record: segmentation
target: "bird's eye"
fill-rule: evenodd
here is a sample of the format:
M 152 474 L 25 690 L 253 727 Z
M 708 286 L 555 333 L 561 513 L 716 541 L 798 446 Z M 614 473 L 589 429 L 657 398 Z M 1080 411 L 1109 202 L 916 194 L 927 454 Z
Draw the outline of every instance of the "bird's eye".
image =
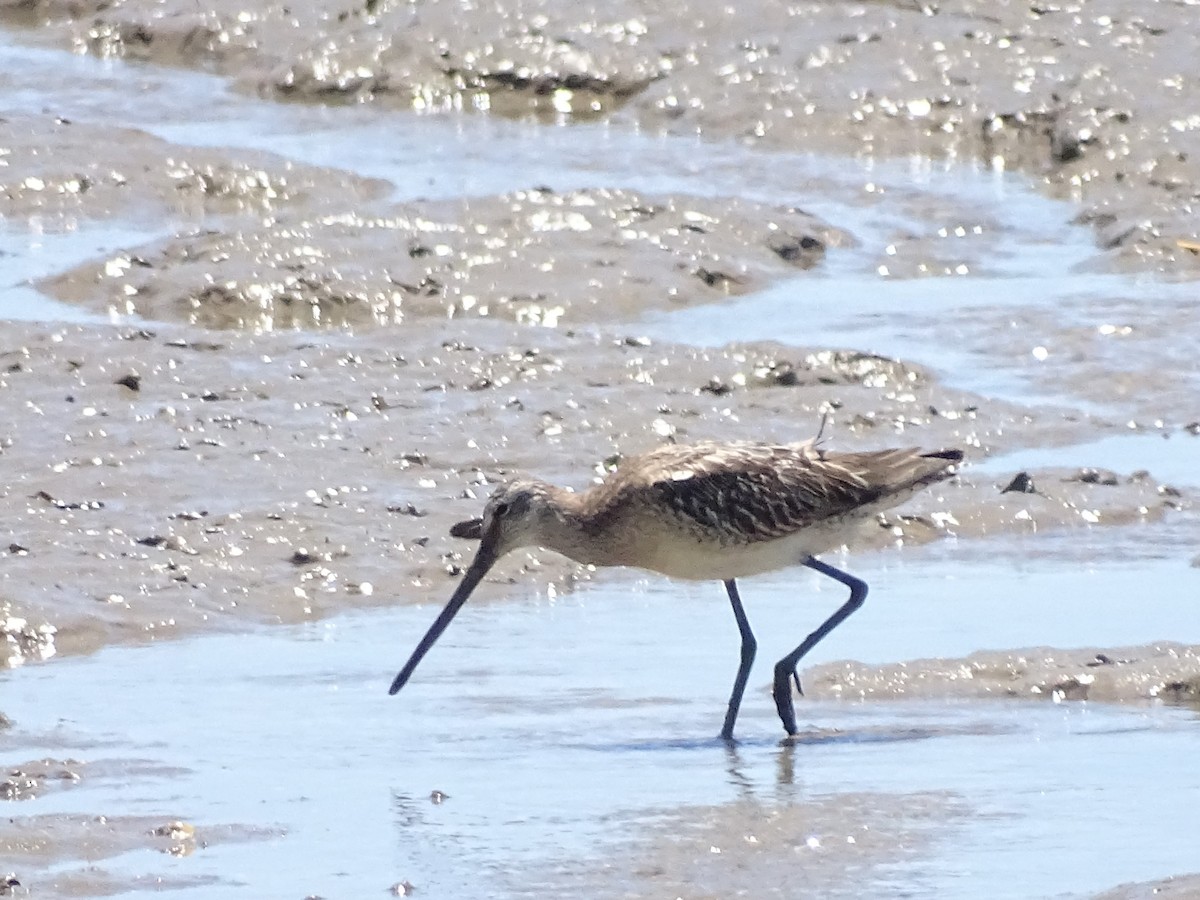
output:
M 509 509 L 509 504 L 506 502 L 502 502 L 495 507 L 494 516 L 498 518 L 505 516 Z

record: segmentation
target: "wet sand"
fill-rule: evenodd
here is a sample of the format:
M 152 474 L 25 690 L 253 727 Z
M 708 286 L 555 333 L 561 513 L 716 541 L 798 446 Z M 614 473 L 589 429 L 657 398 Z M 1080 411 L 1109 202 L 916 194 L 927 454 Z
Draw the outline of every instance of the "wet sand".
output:
M 198 132 L 190 142 L 56 110 L 52 87 L 0 120 L 0 205 L 15 261 L 22 241 L 97 230 L 111 240 L 14 288 L 0 352 L 0 456 L 3 460 L 0 623 L 6 665 L 76 666 L 166 638 L 214 638 L 272 625 L 304 626 L 445 597 L 471 548 L 446 536 L 449 523 L 474 514 L 493 483 L 521 471 L 582 487 L 619 457 L 671 440 L 809 437 L 825 413 L 839 449 L 906 443 L 966 448 L 963 475 L 864 528 L 855 557 L 948 539 L 964 556 L 1023 555 L 1069 570 L 1090 553 L 1194 563 L 1200 532 L 1189 454 L 1200 448 L 1190 289 L 1198 240 L 1183 201 L 1197 193 L 1195 128 L 1179 115 L 1195 87 L 1180 68 L 1191 33 L 1182 8 L 925 9 L 816 7 L 782 19 L 767 10 L 705 11 L 677 20 L 612 6 L 598 22 L 550 5 L 521 23 L 479 9 L 464 29 L 457 6 L 369 4 L 326 18 L 316 6 L 270 7 L 247 19 L 230 10 L 40 3 L 4 7 L 22 41 L 220 73 L 263 106 L 360 103 L 439 114 L 402 120 L 416 131 L 472 111 L 584 136 L 522 186 L 450 196 L 357 169 L 351 148 L 332 166 L 211 140 L 201 107 L 150 113 Z M 504 875 L 488 897 L 570 891 L 597 896 L 824 896 L 870 890 L 940 891 L 910 874 L 971 816 L 987 780 L 914 792 L 856 784 L 839 769 L 828 797 L 707 801 L 704 784 L 672 803 L 650 791 L 594 813 L 619 825 L 578 865 L 562 861 L 589 826 L 535 846 L 554 877 Z M 160 800 L 203 768 L 179 745 L 140 761 L 132 721 L 106 736 L 72 712 L 78 734 L 27 731 L 29 716 L 55 712 L 32 667 L 5 676 L 5 690 L 36 692 L 1 732 L 5 799 L 25 807 L 0 836 L 4 862 L 39 896 L 114 896 L 155 885 L 240 894 L 218 846 L 213 869 L 128 865 L 146 847 L 176 857 L 213 842 L 296 841 L 278 815 Z M 848 701 L 980 702 L 998 696 L 1078 704 L 1195 704 L 1199 629 L 1183 608 L 1139 645 L 981 651 L 901 662 L 823 662 L 804 675 L 818 719 L 799 743 L 844 748 Z M 1056 229 L 887 172 L 834 174 L 794 153 L 923 157 L 1022 175 L 1051 198 L 1067 199 L 1095 242 L 1054 272 Z M 588 598 L 607 580 L 546 553 L 526 553 L 500 565 L 480 606 L 531 591 Z M 1007 258 L 1043 242 L 1056 284 L 1012 280 Z M 618 147 L 664 135 L 617 158 L 586 128 L 602 121 Z M 1001 291 L 973 305 L 945 299 L 992 278 Z M 482 711 L 492 718 L 535 695 L 516 687 Z M 884 713 L 849 742 L 900 732 Z M 1186 896 L 1192 865 L 1180 861 L 1167 888 Z M 672 162 L 654 184 L 635 186 L 659 154 Z M 1103 896 L 1139 896 L 1155 888 L 1141 877 Z M 939 727 L 919 732 L 926 747 L 961 732 Z M 429 896 L 464 896 L 456 872 Z M 877 293 L 888 305 L 857 307 L 846 295 Z M 165 728 L 178 697 L 151 701 Z M 155 830 L 199 818 L 194 837 Z M 583 173 L 555 187 L 556 165 Z M 113 92 L 137 90 L 132 66 Z M 137 786 L 133 807 L 119 799 L 120 784 Z M 28 316 L 32 287 L 48 305 Z M 135 664 L 125 685 L 153 678 Z M 103 759 L 111 740 L 131 756 Z M 1038 304 L 1043 288 L 1067 299 Z
M 807 693 L 818 698 L 854 698 L 961 697 L 1044 698 L 1054 702 L 1093 700 L 1103 702 L 1160 700 L 1173 703 L 1199 703 L 1200 695 L 1200 647 L 1164 644 L 1145 647 L 1099 648 L 1060 650 L 1049 648 L 1028 648 L 1004 652 L 982 651 L 963 659 L 916 660 L 882 667 L 870 667 L 848 662 L 812 668 L 807 673 Z
M 2 399 L 11 429 L 4 455 L 16 475 L 2 499 L 7 529 L 5 608 L 10 662 L 89 651 L 113 642 L 139 641 L 255 622 L 297 623 L 342 610 L 443 593 L 460 571 L 471 547 L 448 537 L 450 523 L 472 516 L 496 480 L 526 470 L 583 487 L 610 458 L 647 449 L 663 439 L 803 437 L 779 422 L 818 421 L 836 393 L 839 446 L 874 446 L 881 423 L 903 421 L 913 440 L 929 446 L 968 445 L 972 461 L 1008 447 L 1012 437 L 1053 445 L 1087 424 L 1056 412 L 1039 413 L 945 389 L 915 367 L 864 357 L 747 346 L 708 352 L 606 336 L 522 331 L 484 322 L 469 345 L 408 335 L 403 357 L 383 335 L 208 334 L 203 337 L 168 326 L 134 328 L 12 325 Z M 865 527 L 859 548 L 921 542 L 951 533 L 961 539 L 1070 527 L 1105 527 L 1190 518 L 1190 495 L 1151 476 L 1047 468 L 1031 472 L 1023 490 L 1004 492 L 1019 472 L 964 476 Z M 495 576 L 565 584 L 587 574 L 551 554 L 516 554 Z
M 386 2 L 357 5 L 331 17 L 322 3 L 273 4 L 249 16 L 235 3 L 211 3 L 201 12 L 182 0 L 167 4 L 40 1 L 7 4 L 9 20 L 38 30 L 38 38 L 100 55 L 216 69 L 256 94 L 294 101 L 367 102 L 430 111 L 483 111 L 555 121 L 603 119 L 653 130 L 738 139 L 769 149 L 804 147 L 819 152 L 977 159 L 1026 172 L 1057 194 L 1081 203 L 1080 219 L 1094 226 L 1112 264 L 1194 273 L 1200 255 L 1177 242 L 1198 239 L 1181 198 L 1196 196 L 1197 129 L 1182 111 L 1197 105 L 1197 86 L 1186 76 L 1193 32 L 1186 6 L 1157 6 L 1150 12 L 1117 0 L 1084 6 L 960 5 L 953 7 L 879 4 L 856 7 L 816 5 L 782 14 L 770 3 L 651 12 L 634 3 L 607 4 L 602 11 L 543 1 L 519 20 L 481 7 L 465 20 L 455 3 L 425 3 L 418 9 Z

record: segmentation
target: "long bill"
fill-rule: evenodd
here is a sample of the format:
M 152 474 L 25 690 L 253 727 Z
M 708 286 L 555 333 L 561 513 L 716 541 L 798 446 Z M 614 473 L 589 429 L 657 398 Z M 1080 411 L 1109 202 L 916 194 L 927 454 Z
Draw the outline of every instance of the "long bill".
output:
M 486 548 L 481 546 L 452 596 L 437 618 L 415 648 L 410 657 L 393 681 L 389 689 L 389 694 L 394 695 L 405 685 L 423 658 L 432 647 L 465 603 L 473 591 L 496 561 L 495 555 Z

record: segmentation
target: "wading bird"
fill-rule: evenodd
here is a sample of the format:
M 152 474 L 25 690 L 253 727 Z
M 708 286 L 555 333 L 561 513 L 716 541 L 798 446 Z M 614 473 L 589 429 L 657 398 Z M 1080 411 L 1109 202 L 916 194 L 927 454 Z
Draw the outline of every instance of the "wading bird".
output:
M 952 476 L 963 455 L 960 450 L 923 451 L 913 448 L 857 452 L 826 452 L 813 441 L 788 444 L 746 442 L 669 445 L 626 460 L 604 481 L 578 494 L 537 480 L 516 480 L 495 490 L 481 516 L 452 526 L 451 535 L 481 541 L 476 555 L 451 598 L 391 684 L 390 694 L 397 693 L 496 561 L 517 547 L 538 546 L 556 551 L 580 563 L 601 566 L 633 566 L 681 579 L 723 581 L 741 636 L 741 658 L 720 736 L 730 741 L 757 647 L 735 580 L 801 563 L 838 581 L 850 589 L 850 598 L 774 668 L 773 696 L 782 725 L 790 736 L 797 732 L 790 680 L 800 689 L 798 662 L 821 640 L 864 603 L 866 583 L 816 558 L 818 554 L 843 545 L 866 519 L 903 501 L 917 490 Z

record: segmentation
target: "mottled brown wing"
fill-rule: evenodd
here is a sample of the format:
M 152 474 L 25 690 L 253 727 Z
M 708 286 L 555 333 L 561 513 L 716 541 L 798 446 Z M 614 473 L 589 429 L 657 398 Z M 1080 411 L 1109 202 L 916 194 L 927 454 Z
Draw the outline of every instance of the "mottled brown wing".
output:
M 760 445 L 730 445 L 694 457 L 661 474 L 652 485 L 657 501 L 677 515 L 738 541 L 753 542 L 780 538 L 830 516 L 835 516 L 877 499 L 880 490 L 840 467 L 825 465 L 815 451 L 795 447 Z
M 664 454 L 663 465 L 654 472 L 652 489 L 659 503 L 680 516 L 739 541 L 753 542 L 780 538 L 825 519 L 835 518 L 946 476 L 950 465 L 962 457 L 956 450 L 925 454 L 914 448 L 843 454 L 822 453 L 809 445 L 734 444 L 697 447 L 673 460 Z

